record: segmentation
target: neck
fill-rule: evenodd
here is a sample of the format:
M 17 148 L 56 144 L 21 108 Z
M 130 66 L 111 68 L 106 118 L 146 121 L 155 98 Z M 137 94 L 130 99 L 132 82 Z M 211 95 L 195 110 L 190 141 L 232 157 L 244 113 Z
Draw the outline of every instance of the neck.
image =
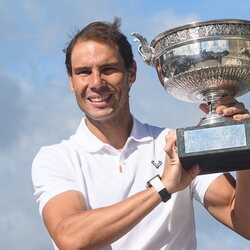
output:
M 86 118 L 86 125 L 95 136 L 105 143 L 109 144 L 110 145 L 118 150 L 122 150 L 122 149 L 126 142 L 130 134 L 131 133 L 133 120 L 132 121 L 132 116 L 130 113 L 125 117 L 119 118 L 119 119 L 103 121 L 98 121 L 88 118 Z

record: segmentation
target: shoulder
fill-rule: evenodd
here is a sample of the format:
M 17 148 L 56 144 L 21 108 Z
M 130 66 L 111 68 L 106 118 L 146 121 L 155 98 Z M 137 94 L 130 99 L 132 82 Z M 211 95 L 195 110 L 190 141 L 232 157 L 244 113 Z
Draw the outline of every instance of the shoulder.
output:
M 76 165 L 77 164 L 73 164 L 75 156 L 74 155 L 76 154 L 73 146 L 70 140 L 65 140 L 60 143 L 41 147 L 41 148 L 36 155 L 32 163 L 32 175 L 34 176 L 38 176 L 56 173 L 65 173 L 74 172 L 74 169 Z
M 81 176 L 79 173 L 80 166 L 77 162 L 77 157 L 74 157 L 74 150 L 70 145 L 69 141 L 60 142 L 62 143 L 42 147 L 37 154 L 34 159 L 32 165 L 32 171 L 31 171 L 33 186 L 35 191 L 34 194 L 39 205 L 39 210 L 41 214 L 44 206 L 51 198 L 59 194 L 69 190 L 80 191 Z
M 168 133 L 170 129 L 169 128 L 161 127 L 156 126 L 148 124 L 144 124 L 146 129 L 147 130 L 149 135 L 153 138 L 156 143 L 160 143 L 162 145 L 163 142 L 165 144 L 166 141 L 165 138 Z
M 36 155 L 33 162 L 47 161 L 52 160 L 58 160 L 62 157 L 68 158 L 67 157 L 70 153 L 71 149 L 70 148 L 70 142 L 65 140 L 60 143 L 46 146 L 42 146 Z
M 150 136 L 154 138 L 155 139 L 161 136 L 162 135 L 166 135 L 169 130 L 169 128 L 161 127 L 157 126 L 147 123 L 143 123 L 135 119 L 133 120 L 136 122 L 134 122 L 136 130 L 139 131 L 140 131 L 141 136 Z

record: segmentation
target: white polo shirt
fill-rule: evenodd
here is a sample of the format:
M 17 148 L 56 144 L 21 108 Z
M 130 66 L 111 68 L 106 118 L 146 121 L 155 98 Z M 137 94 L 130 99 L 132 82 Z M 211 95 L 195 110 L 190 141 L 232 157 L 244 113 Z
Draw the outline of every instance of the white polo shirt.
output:
M 44 147 L 43 146 L 34 159 L 32 169 L 32 177 L 35 190 L 34 194 L 39 204 L 39 209 L 41 214 L 44 206 L 52 197 L 63 192 L 71 190 L 76 190 L 81 192 L 85 198 L 88 209 L 94 209 L 100 207 L 104 207 L 121 201 L 145 189 L 146 182 L 157 174 L 162 174 L 165 155 L 164 149 L 165 139 L 168 129 L 164 129 L 144 124 L 133 118 L 133 126 L 131 134 L 121 152 L 102 142 L 91 133 L 85 124 L 84 118 L 76 131 L 76 134 L 58 144 Z M 169 249 L 176 250 L 189 250 L 196 249 L 196 243 L 193 207 L 193 198 L 203 203 L 204 194 L 212 181 L 221 174 L 213 174 L 209 175 L 199 176 L 185 190 L 173 194 L 171 199 L 166 203 L 161 203 L 149 214 L 129 232 L 117 241 L 103 249 L 135 250 L 139 250 L 143 249 L 148 250 Z

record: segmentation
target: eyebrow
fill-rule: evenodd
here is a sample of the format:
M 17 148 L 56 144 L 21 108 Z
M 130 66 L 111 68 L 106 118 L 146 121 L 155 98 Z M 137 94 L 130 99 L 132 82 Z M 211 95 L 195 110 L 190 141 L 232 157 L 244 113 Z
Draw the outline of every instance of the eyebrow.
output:
M 100 66 L 99 68 L 102 68 L 100 69 L 107 67 L 117 67 L 119 68 L 121 66 L 119 62 L 117 63 L 107 63 Z M 73 68 L 73 72 L 76 73 L 78 73 L 83 70 L 91 70 L 91 67 L 85 66 L 78 66 L 80 67 Z

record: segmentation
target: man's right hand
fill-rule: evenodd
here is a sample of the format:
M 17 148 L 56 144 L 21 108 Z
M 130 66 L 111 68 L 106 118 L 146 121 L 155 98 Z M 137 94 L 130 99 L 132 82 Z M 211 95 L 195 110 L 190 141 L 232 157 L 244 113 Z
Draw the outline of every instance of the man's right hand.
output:
M 176 144 L 176 132 L 175 130 L 171 130 L 166 136 L 166 144 L 164 149 L 166 153 L 165 163 L 164 172 L 163 170 L 162 180 L 166 187 L 169 193 L 174 193 L 181 190 L 185 189 L 191 182 L 199 173 L 200 169 L 198 164 L 193 165 L 189 170 L 185 170 L 182 166 L 178 156 L 178 150 Z

